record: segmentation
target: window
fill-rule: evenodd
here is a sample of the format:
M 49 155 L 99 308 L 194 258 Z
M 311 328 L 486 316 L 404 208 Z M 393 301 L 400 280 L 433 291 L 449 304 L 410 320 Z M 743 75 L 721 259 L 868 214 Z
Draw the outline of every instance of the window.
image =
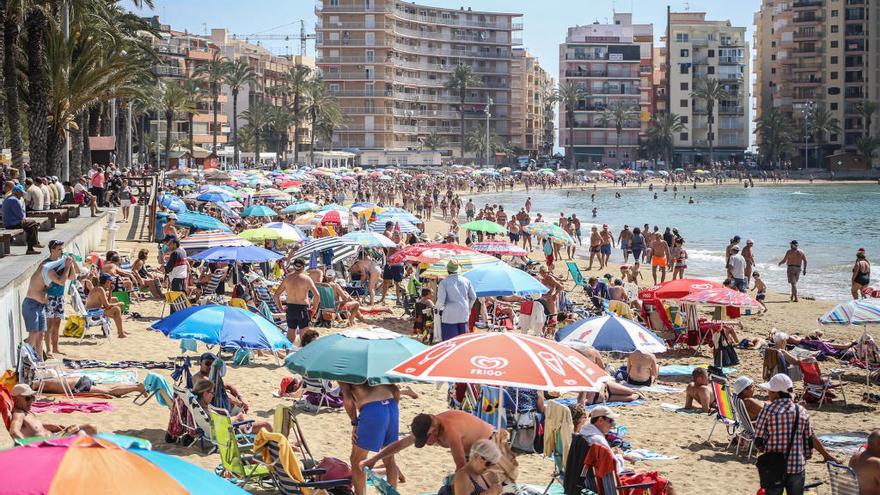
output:
M 678 105 L 682 108 L 687 108 L 689 104 L 689 100 L 687 99 L 681 99 L 680 101 L 680 105 Z
M 776 54 L 772 54 L 771 56 L 771 60 L 775 61 L 776 59 Z
M 830 75 L 830 79 L 833 80 L 837 80 L 838 78 L 838 72 L 831 72 Z
M 688 124 L 689 120 L 689 117 L 687 116 L 681 116 L 680 118 L 680 122 L 683 124 Z
M 838 41 L 836 40 L 832 40 L 830 43 L 830 47 L 833 48 L 838 48 Z
M 832 10 L 831 13 L 831 17 L 838 17 L 839 15 L 839 11 L 837 10 Z
M 339 84 L 330 84 L 329 87 L 331 93 L 338 93 L 340 89 L 340 88 Z
M 832 33 L 836 33 L 839 32 L 839 26 L 837 25 L 832 25 L 831 27 L 831 31 Z
M 715 50 L 713 49 L 709 49 L 708 51 L 708 55 L 706 55 L 710 58 L 714 58 L 715 56 Z
M 708 69 L 707 73 L 710 74 L 715 74 L 715 67 L 713 66 L 709 66 Z
M 831 134 L 830 137 L 830 141 L 835 142 L 839 140 L 839 136 L 836 134 Z
M 827 91 L 829 95 L 836 95 L 840 94 L 840 88 L 838 87 L 829 87 Z
M 616 156 L 616 150 L 612 149 L 607 150 L 607 152 L 608 158 L 615 158 Z
M 682 91 L 686 91 L 689 90 L 689 83 L 685 82 L 681 82 L 683 83 L 680 83 L 680 88 Z
M 689 70 L 690 64 L 680 64 L 680 73 L 683 74 L 688 74 L 689 72 Z
M 834 56 L 830 57 L 830 63 L 833 64 L 838 64 L 839 62 L 839 60 L 837 56 Z
M 680 52 L 680 56 L 683 57 L 689 57 L 689 49 L 681 49 Z
M 831 103 L 830 106 L 830 110 L 837 110 L 838 108 L 838 103 Z
M 367 62 L 374 62 L 375 56 L 375 52 L 372 50 L 366 50 L 365 53 L 365 57 Z
M 776 47 L 776 42 L 774 41 L 771 42 L 771 47 L 775 47 L 774 48 Z
M 624 150 L 623 153 L 623 158 L 628 159 L 629 157 L 629 152 Z
M 683 141 L 687 141 L 689 138 L 689 136 L 687 132 L 681 132 L 679 136 L 680 140 Z
M 689 40 L 689 34 L 687 33 L 676 33 L 676 42 L 688 42 Z
M 771 74 L 776 74 L 776 68 L 774 67 L 775 68 L 771 68 Z

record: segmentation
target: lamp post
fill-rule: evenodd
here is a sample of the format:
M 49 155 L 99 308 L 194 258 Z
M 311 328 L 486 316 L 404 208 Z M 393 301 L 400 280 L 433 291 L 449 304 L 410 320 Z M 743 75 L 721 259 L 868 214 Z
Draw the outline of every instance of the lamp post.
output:
M 490 109 L 494 102 L 493 102 L 492 98 L 488 98 L 488 100 L 485 108 L 486 122 L 486 151 L 486 161 L 485 165 L 487 168 L 489 164 L 490 142 L 490 137 L 489 120 L 491 115 Z
M 810 117 L 812 116 L 816 103 L 812 100 L 807 102 L 802 109 L 804 117 L 804 145 L 805 169 L 809 169 L 809 154 L 808 143 L 810 131 Z

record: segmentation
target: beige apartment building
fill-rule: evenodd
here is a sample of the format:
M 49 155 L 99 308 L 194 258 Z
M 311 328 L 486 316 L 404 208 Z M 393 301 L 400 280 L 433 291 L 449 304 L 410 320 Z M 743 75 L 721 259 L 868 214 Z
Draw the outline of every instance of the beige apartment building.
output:
M 331 93 L 339 98 L 346 120 L 344 128 L 339 129 L 334 147 L 370 149 L 419 149 L 427 136 L 435 132 L 443 137 L 445 148 L 457 154 L 460 147 L 460 99 L 457 92 L 443 88 L 458 64 L 469 66 L 481 84 L 467 89 L 464 107 L 466 135 L 486 125 L 486 105 L 491 102 L 489 130 L 505 142 L 512 140 L 511 111 L 512 96 L 511 75 L 515 46 L 521 45 L 521 14 L 478 11 L 469 8 L 447 9 L 394 0 L 319 0 L 316 5 L 317 64 Z
M 511 109 L 511 136 L 510 145 L 533 157 L 552 154 L 553 142 L 553 122 L 552 105 L 549 119 L 545 112 L 546 98 L 554 89 L 554 80 L 540 65 L 539 60 L 533 56 L 524 48 L 514 48 L 511 75 L 512 102 Z M 548 141 L 547 125 L 551 128 Z
M 746 40 L 746 27 L 732 26 L 729 21 L 715 21 L 706 19 L 706 12 L 670 13 L 669 36 L 665 44 L 669 70 L 666 75 L 666 105 L 670 112 L 680 115 L 688 128 L 674 137 L 674 162 L 695 165 L 709 163 L 710 120 L 712 121 L 713 151 L 715 161 L 742 161 L 750 142 L 749 97 L 749 45 Z M 728 97 L 716 102 L 710 119 L 706 102 L 691 96 L 699 80 L 713 77 L 720 81 Z
M 632 24 L 632 13 L 615 13 L 612 24 L 593 24 L 568 28 L 565 42 L 560 45 L 559 79 L 561 84 L 572 83 L 579 84 L 587 90 L 588 96 L 579 103 L 575 111 L 573 146 L 578 167 L 601 164 L 614 166 L 629 163 L 637 159 L 640 137 L 645 132 L 653 109 L 653 24 Z M 619 140 L 614 123 L 602 121 L 601 114 L 613 102 L 626 102 L 633 110 L 634 118 L 625 124 Z M 559 142 L 561 147 L 569 147 L 569 123 L 565 121 L 566 109 L 560 102 Z
M 865 101 L 880 101 L 880 19 L 877 0 L 797 0 L 791 1 L 763 0 L 760 10 L 755 14 L 756 76 L 755 88 L 757 117 L 774 108 L 801 123 L 811 107 L 829 110 L 839 122 L 841 133 L 825 134 L 826 154 L 842 150 L 855 152 L 857 141 L 867 133 L 866 124 L 858 111 L 859 104 Z M 810 161 L 809 166 L 817 166 L 816 142 L 796 141 L 797 157 L 792 160 L 803 165 L 805 149 Z M 869 4 L 875 8 L 870 12 Z

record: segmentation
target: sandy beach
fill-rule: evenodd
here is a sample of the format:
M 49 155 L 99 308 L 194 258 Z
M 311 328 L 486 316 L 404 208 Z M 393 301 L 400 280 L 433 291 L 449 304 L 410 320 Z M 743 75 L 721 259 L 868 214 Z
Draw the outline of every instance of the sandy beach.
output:
M 635 448 L 649 449 L 678 458 L 674 460 L 641 462 L 632 467 L 638 471 L 658 471 L 672 481 L 680 494 L 713 493 L 754 494 L 758 488 L 755 464 L 724 449 L 728 438 L 723 426 L 716 428 L 712 446 L 705 442 L 713 422 L 713 416 L 673 413 L 660 408 L 661 403 L 684 404 L 684 395 L 649 394 L 645 404 L 619 408 L 622 418 L 617 422 L 629 428 L 627 438 Z M 204 455 L 195 450 L 167 444 L 163 440 L 169 412 L 154 401 L 138 407 L 130 398 L 109 399 L 115 411 L 92 414 L 41 414 L 43 421 L 67 424 L 92 423 L 100 429 L 142 437 L 152 441 L 154 449 L 174 454 L 211 470 L 220 462 L 217 455 Z M 149 300 L 133 305 L 140 318 L 125 317 L 125 329 L 132 335 L 124 339 L 85 341 L 62 338 L 63 357 L 77 359 L 124 360 L 163 360 L 180 355 L 179 343 L 147 328 L 159 317 L 163 305 L 161 301 Z M 789 303 L 787 294 L 769 293 L 766 314 L 744 317 L 740 338 L 765 337 L 774 328 L 790 333 L 807 333 L 819 327 L 816 318 L 834 305 L 832 301 L 807 301 Z M 810 411 L 816 433 L 866 432 L 878 426 L 875 406 L 865 404 L 861 397 L 867 390 L 862 372 L 849 367 L 845 373 L 847 406 L 840 401 Z M 225 380 L 238 388 L 250 404 L 252 415 L 269 419 L 275 406 L 290 401 L 272 397 L 282 379 L 291 374 L 270 357 L 256 357 L 252 364 L 239 367 L 231 366 Z M 436 493 L 445 474 L 453 470 L 454 465 L 448 451 L 435 447 L 404 450 L 398 461 L 407 479 L 399 490 L 404 494 Z M 314 414 L 299 412 L 298 418 L 313 454 L 317 457 L 332 456 L 347 460 L 350 448 L 350 428 L 343 412 L 325 412 Z M 416 400 L 404 398 L 401 403 L 401 432 L 407 432 L 411 418 L 421 412 L 439 412 L 446 409 L 446 388 L 420 384 L 413 387 L 421 396 Z M 552 461 L 537 455 L 520 456 L 520 482 L 545 486 L 552 472 Z M 411 326 L 399 307 L 387 306 L 392 312 L 370 317 L 370 323 L 409 335 Z M 689 351 L 668 352 L 659 357 L 660 364 L 705 364 L 712 360 L 705 347 L 702 355 Z M 746 374 L 759 381 L 763 361 L 756 350 L 741 350 L 737 375 Z M 861 329 L 849 327 L 823 327 L 824 334 L 838 342 L 849 342 L 861 335 Z M 116 243 L 121 254 L 133 255 L 141 248 L 151 249 L 150 260 L 155 260 L 156 245 L 125 241 Z M 807 468 L 807 482 L 827 479 L 826 470 L 817 454 Z M 449 230 L 444 222 L 433 218 L 426 227 L 429 235 Z M 566 280 L 566 289 L 571 290 L 573 285 L 564 271 L 564 263 L 557 263 L 556 274 Z M 610 269 L 591 271 L 588 275 L 620 274 L 618 265 L 613 263 Z M 474 197 L 478 205 L 492 200 L 493 191 Z M 0 434 L 0 448 L 10 447 L 12 443 L 5 431 Z M 622 363 L 622 356 L 609 359 L 614 366 Z M 823 362 L 823 372 L 836 366 L 831 362 Z M 146 370 L 137 370 L 139 381 L 146 375 Z M 682 377 L 664 381 L 683 382 L 688 378 Z M 615 251 L 612 260 L 620 261 L 619 251 Z M 551 219 L 560 212 L 544 212 Z M 581 290 L 570 292 L 582 300 Z M 587 260 L 577 260 L 583 271 Z M 643 268 L 643 273 L 650 281 L 650 271 Z M 323 334 L 341 329 L 320 329 Z M 759 187 L 772 184 L 756 182 Z M 533 259 L 544 259 L 534 253 Z

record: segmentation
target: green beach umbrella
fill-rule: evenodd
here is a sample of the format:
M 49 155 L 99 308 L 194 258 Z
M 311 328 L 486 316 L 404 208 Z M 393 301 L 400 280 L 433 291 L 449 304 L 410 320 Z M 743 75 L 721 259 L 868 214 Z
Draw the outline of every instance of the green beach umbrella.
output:
M 401 362 L 425 350 L 427 346 L 415 340 L 379 327 L 360 327 L 345 330 L 341 332 L 319 338 L 286 358 L 285 365 L 292 372 L 301 374 L 307 377 L 338 381 L 344 383 L 373 385 L 396 383 L 410 380 L 400 377 L 389 376 L 386 372 Z
M 247 208 L 241 212 L 241 217 L 272 217 L 277 216 L 277 213 L 269 207 L 262 205 L 255 205 Z
M 466 223 L 461 227 L 467 230 L 481 232 L 491 234 L 505 234 L 508 232 L 506 227 L 494 222 L 487 220 L 478 220 Z

